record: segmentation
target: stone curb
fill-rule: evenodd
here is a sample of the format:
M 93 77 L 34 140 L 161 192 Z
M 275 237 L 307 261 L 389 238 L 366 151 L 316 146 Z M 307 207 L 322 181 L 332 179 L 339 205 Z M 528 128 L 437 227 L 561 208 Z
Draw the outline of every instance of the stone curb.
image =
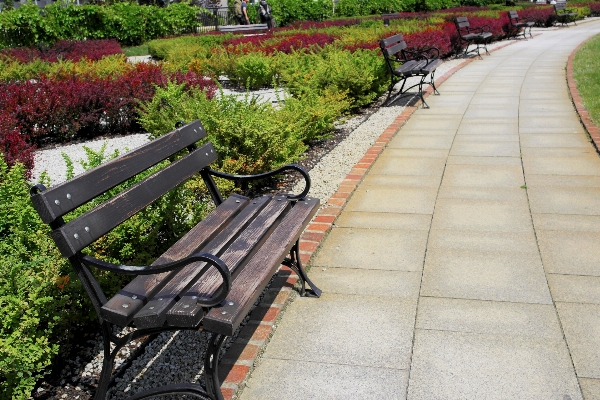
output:
M 600 152 L 600 129 L 592 120 L 588 111 L 585 107 L 581 96 L 577 88 L 577 83 L 574 78 L 573 63 L 575 56 L 578 51 L 587 41 L 587 40 L 576 47 L 570 55 L 567 62 L 567 82 L 571 98 L 581 121 L 588 133 L 597 151 Z
M 221 389 L 225 400 L 237 399 L 255 365 L 257 357 L 262 353 L 274 331 L 276 320 L 291 298 L 294 286 L 298 280 L 298 276 L 289 268 L 282 265 L 260 305 L 250 313 L 250 320 L 242 329 L 233 345 L 230 347 L 220 363 Z M 301 263 L 307 265 L 332 227 L 336 219 L 357 187 L 383 150 L 418 107 L 420 103 L 420 99 L 415 106 L 407 106 L 399 116 L 389 125 L 341 183 L 337 190 L 318 212 L 301 236 L 300 249 Z M 478 58 L 470 58 L 450 70 L 436 80 L 437 87 L 455 73 Z M 518 42 L 512 41 L 489 51 L 492 52 Z M 430 86 L 423 95 L 426 99 L 433 90 Z

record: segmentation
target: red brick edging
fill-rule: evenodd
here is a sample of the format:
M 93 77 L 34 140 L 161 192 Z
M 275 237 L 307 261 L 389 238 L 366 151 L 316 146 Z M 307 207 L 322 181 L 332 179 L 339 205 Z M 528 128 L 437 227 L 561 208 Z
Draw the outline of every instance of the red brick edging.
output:
M 581 121 L 591 138 L 593 143 L 598 151 L 600 151 L 600 130 L 597 125 L 593 122 L 589 113 L 585 107 L 582 99 L 577 87 L 577 83 L 574 78 L 573 63 L 574 58 L 579 49 L 587 42 L 587 40 L 578 46 L 569 56 L 567 64 L 567 82 L 572 101 L 575 107 Z
M 246 380 L 253 369 L 256 358 L 262 352 L 274 330 L 274 324 L 281 311 L 287 305 L 298 277 L 290 268 L 282 266 L 276 276 L 260 306 L 253 310 L 250 315 L 250 321 L 243 327 L 234 343 L 227 351 L 220 364 L 221 388 L 225 400 L 237 398 L 236 393 L 243 388 Z M 383 150 L 418 107 L 419 103 L 414 106 L 407 106 L 399 116 L 388 126 L 362 158 L 352 169 L 342 182 L 335 193 L 330 197 L 325 206 L 320 209 L 301 237 L 300 248 L 300 257 L 303 264 L 308 264 L 310 260 L 332 227 L 335 220 L 352 194 Z M 471 57 L 435 80 L 437 87 L 459 70 L 477 59 Z M 495 48 L 492 52 L 515 43 L 513 41 Z M 428 97 L 433 91 L 430 86 L 423 96 Z

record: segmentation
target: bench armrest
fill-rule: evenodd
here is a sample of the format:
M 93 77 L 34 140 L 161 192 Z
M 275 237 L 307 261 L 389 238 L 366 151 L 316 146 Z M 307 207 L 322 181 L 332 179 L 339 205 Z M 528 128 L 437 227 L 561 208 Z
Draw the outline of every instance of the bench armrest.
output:
M 291 170 L 299 172 L 304 178 L 306 184 L 304 189 L 300 194 L 294 195 L 287 195 L 288 199 L 297 200 L 304 198 L 308 194 L 311 185 L 311 181 L 307 171 L 301 166 L 297 164 L 288 164 L 269 172 L 253 175 L 233 175 L 210 169 L 206 170 L 213 176 L 230 180 L 242 182 L 246 182 L 263 179 L 278 175 L 286 171 Z
M 93 266 L 100 269 L 127 275 L 146 275 L 155 274 L 172 271 L 178 269 L 195 262 L 204 262 L 211 266 L 215 267 L 223 279 L 223 282 L 212 297 L 197 303 L 204 307 L 210 307 L 221 303 L 227 296 L 232 286 L 232 278 L 228 267 L 220 258 L 208 253 L 196 253 L 179 260 L 165 264 L 146 266 L 132 266 L 115 264 L 103 261 L 87 255 L 80 255 L 81 262 L 88 266 Z
M 415 59 L 425 59 L 429 62 L 433 59 L 439 59 L 440 55 L 440 51 L 438 48 L 434 47 L 429 47 L 431 48 L 427 48 L 420 51 L 411 51 L 405 50 L 404 52 L 412 55 L 415 56 Z

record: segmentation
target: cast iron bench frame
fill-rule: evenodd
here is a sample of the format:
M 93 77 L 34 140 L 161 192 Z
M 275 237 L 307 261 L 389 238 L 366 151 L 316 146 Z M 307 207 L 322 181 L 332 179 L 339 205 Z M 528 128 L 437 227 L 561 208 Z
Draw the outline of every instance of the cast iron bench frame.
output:
M 237 25 L 221 25 L 217 27 L 218 31 L 226 33 L 243 33 L 268 30 L 268 26 L 265 22 L 264 24 L 259 24 Z
M 573 12 L 569 12 L 565 1 L 557 1 L 554 5 L 555 15 L 556 13 L 557 22 L 561 23 L 564 27 L 565 24 L 568 28 L 568 23 L 572 22 L 576 26 L 576 19 L 579 13 Z
M 508 11 L 508 16 L 510 24 L 509 32 L 509 36 L 514 36 L 515 38 L 522 34 L 524 39 L 526 39 L 527 29 L 529 29 L 529 34 L 530 38 L 533 38 L 531 31 L 531 28 L 535 25 L 535 21 L 531 17 L 523 18 L 519 18 L 517 10 Z
M 401 81 L 402 85 L 396 97 L 400 96 L 415 87 L 418 87 L 420 97 L 424 108 L 429 108 L 423 96 L 423 85 L 427 84 L 433 87 L 434 94 L 440 94 L 435 85 L 434 78 L 435 70 L 443 62 L 439 58 L 440 52 L 435 46 L 418 52 L 406 50 L 407 46 L 402 34 L 397 34 L 379 41 L 379 45 L 389 70 L 390 74 L 391 82 L 388 89 L 388 95 L 384 103 L 386 105 L 391 97 L 394 86 Z M 411 77 L 416 77 L 420 78 L 419 82 L 404 89 L 407 81 Z M 426 81 L 427 76 L 430 76 L 430 80 Z
M 463 54 L 465 56 L 470 53 L 476 53 L 481 60 L 480 47 L 484 47 L 486 54 L 490 55 L 487 47 L 492 37 L 491 28 L 487 25 L 483 25 L 479 27 L 471 27 L 467 17 L 458 17 L 453 20 L 459 36 L 459 43 L 461 47 L 465 44 L 465 48 Z M 469 45 L 476 45 L 476 48 L 469 51 Z
M 302 167 L 291 164 L 263 174 L 244 176 L 226 174 L 210 169 L 210 164 L 217 160 L 216 151 L 210 142 L 198 145 L 207 135 L 200 121 L 194 121 L 152 141 L 143 146 L 49 189 L 40 184 L 31 187 L 31 199 L 42 220 L 50 225 L 53 238 L 62 255 L 70 261 L 89 297 L 100 321 L 104 346 L 103 366 L 94 399 L 104 399 L 110 384 L 115 357 L 120 349 L 133 340 L 167 331 L 187 330 L 206 331 L 212 334 L 204 359 L 206 388 L 196 383 L 178 383 L 139 392 L 127 399 L 136 400 L 168 394 L 185 394 L 216 400 L 223 400 L 218 374 L 219 353 L 225 338 L 234 333 L 281 264 L 288 266 L 300 275 L 301 295 L 310 294 L 319 298 L 321 292 L 308 278 L 300 260 L 299 237 L 319 208 L 319 199 L 306 197 L 310 188 L 310 177 Z M 207 216 L 172 246 L 150 266 L 127 266 L 102 261 L 85 254 L 82 250 L 139 211 L 196 174 L 201 176 L 216 206 Z M 273 176 L 289 171 L 301 174 L 306 184 L 305 189 L 298 195 L 284 194 L 263 196 L 252 199 L 235 194 L 224 200 L 213 179 L 217 177 L 244 183 Z M 63 216 L 127 180 L 165 160 L 170 160 L 164 168 L 68 223 L 63 222 Z M 137 276 L 109 300 L 103 292 L 90 267 L 115 273 Z M 133 331 L 121 337 L 114 334 L 113 327 L 136 327 Z M 116 348 L 111 351 L 111 342 Z

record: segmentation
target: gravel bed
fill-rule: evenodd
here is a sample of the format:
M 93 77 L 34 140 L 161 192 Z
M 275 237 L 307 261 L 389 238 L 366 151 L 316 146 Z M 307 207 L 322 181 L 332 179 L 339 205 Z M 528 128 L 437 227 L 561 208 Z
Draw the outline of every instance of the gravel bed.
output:
M 348 173 L 381 134 L 404 109 L 404 104 L 393 104 L 388 107 L 378 107 L 384 98 L 373 106 L 356 116 L 338 124 L 334 138 L 316 145 L 302 163 L 310 172 L 312 183 L 310 196 L 319 197 L 323 203 L 331 196 Z M 203 357 L 210 335 L 198 332 L 183 331 L 175 333 L 162 333 L 146 347 L 121 377 L 115 379 L 115 386 L 109 391 L 110 399 L 119 400 L 140 390 L 175 382 L 201 382 L 203 370 Z M 99 333 L 94 333 L 74 347 L 70 355 L 61 361 L 60 365 L 41 385 L 34 394 L 34 399 L 89 399 L 94 391 L 102 364 L 101 337 Z M 104 138 L 89 142 L 40 150 L 35 153 L 36 167 L 33 172 L 34 182 L 43 170 L 48 170 L 52 185 L 64 181 L 67 169 L 61 153 L 67 154 L 75 164 L 75 174 L 83 171 L 79 161 L 85 158 L 84 145 L 97 152 L 106 143 L 106 155 L 111 154 L 116 148 L 122 152 L 126 149 L 132 150 L 148 141 L 148 134 Z M 129 355 L 142 345 L 140 340 L 123 349 L 118 356 L 116 362 L 117 369 Z M 436 76 L 441 76 L 464 60 L 459 58 L 444 62 L 436 71 Z M 262 91 L 258 93 L 265 101 L 274 101 L 273 91 Z M 227 340 L 223 352 L 235 339 L 235 335 Z M 301 191 L 304 184 L 298 183 L 293 192 Z M 393 103 L 408 102 L 410 98 L 403 98 Z M 291 181 L 289 187 L 295 184 Z

